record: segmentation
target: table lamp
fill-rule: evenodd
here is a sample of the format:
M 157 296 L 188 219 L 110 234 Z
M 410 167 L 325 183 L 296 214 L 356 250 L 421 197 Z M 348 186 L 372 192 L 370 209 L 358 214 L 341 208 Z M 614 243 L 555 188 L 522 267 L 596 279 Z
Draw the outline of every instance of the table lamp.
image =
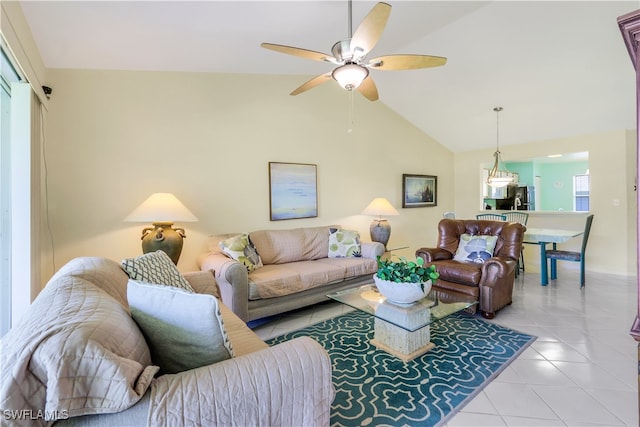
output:
M 142 230 L 142 249 L 144 254 L 161 250 L 168 254 L 172 261 L 177 265 L 183 246 L 183 239 L 187 237 L 183 228 L 173 228 L 174 221 L 187 222 L 194 222 L 199 220 L 171 193 L 154 193 L 126 217 L 124 221 L 133 222 L 151 222 L 153 227 L 147 227 Z
M 398 211 L 393 207 L 387 199 L 383 198 L 375 198 L 362 212 L 363 215 L 369 215 L 378 216 L 378 218 L 373 220 L 370 226 L 370 236 L 372 241 L 382 243 L 386 247 L 390 236 L 391 228 L 387 220 L 381 217 L 386 216 L 399 215 Z

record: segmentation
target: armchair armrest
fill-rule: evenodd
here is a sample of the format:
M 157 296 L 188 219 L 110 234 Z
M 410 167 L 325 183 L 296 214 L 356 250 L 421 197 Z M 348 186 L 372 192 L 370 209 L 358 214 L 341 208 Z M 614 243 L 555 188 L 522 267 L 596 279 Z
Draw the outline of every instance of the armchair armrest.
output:
M 328 354 L 317 342 L 307 337 L 302 337 L 260 351 L 177 374 L 160 376 L 152 385 L 148 425 L 233 425 L 252 426 L 299 425 L 328 426 L 330 421 L 330 406 L 336 394 L 331 380 L 331 364 Z
M 246 322 L 248 318 L 248 273 L 246 267 L 240 263 L 220 253 L 215 253 L 211 252 L 198 259 L 199 268 L 204 271 L 209 270 L 213 270 L 215 278 L 221 298 L 224 304 L 231 308 L 236 315 Z
M 449 260 L 453 258 L 453 254 L 448 251 L 444 249 L 438 248 L 421 248 L 416 251 L 416 257 L 422 257 L 426 263 L 444 260 Z
M 384 244 L 377 242 L 362 242 L 361 247 L 362 257 L 369 259 L 377 259 L 378 256 L 382 256 L 386 250 Z
M 495 257 L 490 257 L 482 266 L 482 273 L 481 286 L 487 286 L 491 287 L 498 286 L 512 274 L 516 266 L 516 262 L 509 258 Z

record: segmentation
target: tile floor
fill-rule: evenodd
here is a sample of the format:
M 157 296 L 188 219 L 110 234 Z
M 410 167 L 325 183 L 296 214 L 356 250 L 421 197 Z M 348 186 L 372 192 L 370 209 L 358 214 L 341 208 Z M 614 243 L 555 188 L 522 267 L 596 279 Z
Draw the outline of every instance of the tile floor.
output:
M 635 278 L 587 272 L 586 290 L 579 290 L 577 269 L 559 267 L 559 279 L 544 287 L 540 286 L 538 272 L 527 272 L 516 279 L 512 305 L 501 310 L 492 322 L 539 337 L 536 341 L 527 349 L 491 383 L 448 422 L 447 427 L 466 426 L 639 426 L 637 345 L 629 333 L 636 311 L 637 298 Z M 264 340 L 346 312 L 350 309 L 333 301 L 283 315 L 254 329 Z

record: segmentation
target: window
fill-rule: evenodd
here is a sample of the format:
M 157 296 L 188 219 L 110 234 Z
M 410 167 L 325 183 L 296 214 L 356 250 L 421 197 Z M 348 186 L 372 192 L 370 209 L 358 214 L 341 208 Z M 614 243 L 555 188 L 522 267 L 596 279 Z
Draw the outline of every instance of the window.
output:
M 574 175 L 574 211 L 583 211 L 588 212 L 590 209 L 590 179 L 589 175 L 585 174 L 586 175 Z
M 16 184 L 22 192 L 24 185 L 20 186 L 21 181 L 30 183 L 31 167 L 25 160 L 30 151 L 25 149 L 25 140 L 29 142 L 30 118 L 30 87 L 19 74 L 8 51 L 0 43 L 0 338 L 8 331 L 15 320 L 20 317 L 29 304 L 31 289 L 23 285 L 29 281 L 16 280 L 16 264 L 25 266 L 23 253 L 32 249 L 30 243 L 16 246 L 16 242 L 22 244 L 23 240 L 12 238 L 21 234 L 30 220 L 30 211 L 24 208 L 25 203 L 19 198 L 14 197 L 21 191 L 16 191 Z M 23 217 L 15 212 L 18 208 L 20 212 L 29 212 Z M 27 267 L 29 274 L 31 269 Z
M 0 338 L 9 330 L 11 323 L 11 307 L 12 295 L 11 288 L 12 284 L 11 275 L 11 250 L 12 246 L 11 235 L 11 154 L 10 146 L 11 98 L 11 83 L 21 81 L 4 51 L 0 49 Z

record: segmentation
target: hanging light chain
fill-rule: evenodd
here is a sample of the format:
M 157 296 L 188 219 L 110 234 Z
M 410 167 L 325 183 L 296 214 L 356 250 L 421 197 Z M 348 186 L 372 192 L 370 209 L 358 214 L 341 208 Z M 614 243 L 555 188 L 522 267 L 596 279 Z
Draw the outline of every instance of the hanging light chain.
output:
M 496 142 L 497 152 L 499 152 L 499 113 L 504 109 L 501 107 L 495 107 L 494 110 L 496 113 Z

